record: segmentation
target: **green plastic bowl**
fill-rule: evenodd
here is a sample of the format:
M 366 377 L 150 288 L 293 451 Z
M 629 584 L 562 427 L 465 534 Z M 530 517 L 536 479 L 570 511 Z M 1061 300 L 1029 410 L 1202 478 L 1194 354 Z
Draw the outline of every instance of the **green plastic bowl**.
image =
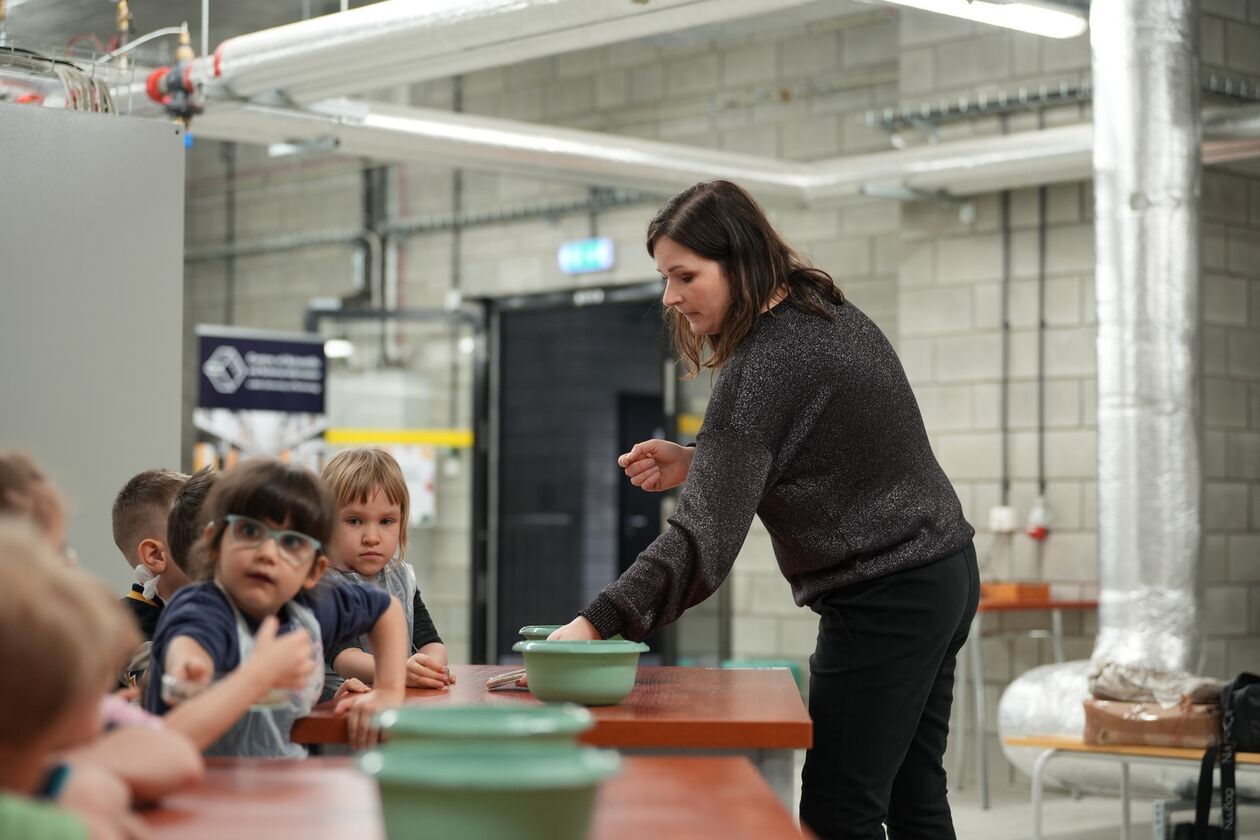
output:
M 550 634 L 561 627 L 563 625 L 527 625 L 519 629 L 519 634 L 527 640 L 546 640 Z
M 577 736 L 594 725 L 590 711 L 574 704 L 550 704 L 539 706 L 512 705 L 408 706 L 386 710 L 377 716 L 378 725 L 388 738 L 387 749 L 409 749 L 419 746 L 482 746 L 512 748 L 571 747 L 575 745 Z
M 619 640 L 573 641 L 542 641 L 517 642 L 512 651 L 522 652 L 530 690 L 538 699 L 549 702 L 574 702 L 589 705 L 614 705 L 625 699 L 633 689 L 640 654 L 650 649 L 643 643 Z
M 453 745 L 436 747 L 416 747 L 407 751 L 372 750 L 359 757 L 359 769 L 375 778 L 379 789 L 386 834 L 389 840 L 420 838 L 494 838 L 498 840 L 584 840 L 589 832 L 597 785 L 616 772 L 621 761 L 615 752 L 586 747 L 563 750 L 501 751 Z

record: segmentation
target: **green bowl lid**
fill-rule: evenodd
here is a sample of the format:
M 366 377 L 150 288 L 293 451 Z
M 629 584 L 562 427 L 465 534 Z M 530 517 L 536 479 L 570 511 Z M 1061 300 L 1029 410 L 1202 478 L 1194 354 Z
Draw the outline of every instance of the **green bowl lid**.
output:
M 564 625 L 528 625 L 523 627 L 518 631 L 520 635 L 548 635 Z
M 387 710 L 376 716 L 380 728 L 392 733 L 457 738 L 482 737 L 517 737 L 576 734 L 591 728 L 593 720 L 589 710 L 574 704 L 544 704 L 539 706 L 475 705 L 406 706 Z
M 544 749 L 509 752 L 486 747 L 477 748 L 462 746 L 417 746 L 412 749 L 395 751 L 375 750 L 364 753 L 358 759 L 359 769 L 385 783 L 452 789 L 509 789 L 532 790 L 593 785 L 614 774 L 620 766 L 620 759 L 616 751 L 584 747 L 561 751 Z
M 582 640 L 562 641 L 535 640 L 516 642 L 511 649 L 516 652 L 533 653 L 590 654 L 599 655 L 649 652 L 649 646 L 643 643 L 624 640 Z

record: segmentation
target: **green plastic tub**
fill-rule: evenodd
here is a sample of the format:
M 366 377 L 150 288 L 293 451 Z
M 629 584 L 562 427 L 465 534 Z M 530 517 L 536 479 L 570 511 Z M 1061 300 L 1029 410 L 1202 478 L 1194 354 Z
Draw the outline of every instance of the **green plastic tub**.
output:
M 589 705 L 613 705 L 625 699 L 633 689 L 640 654 L 650 649 L 643 643 L 619 640 L 573 641 L 542 641 L 517 642 L 512 649 L 523 654 L 530 692 L 538 699 L 549 702 L 574 702 Z
M 454 745 L 394 751 L 374 750 L 359 757 L 359 767 L 377 781 L 388 840 L 407 840 L 425 838 L 493 838 L 497 840 L 584 840 L 588 835 L 597 786 L 618 770 L 620 759 L 614 751 L 585 747 L 562 750 L 533 750 L 503 751 Z
M 561 627 L 563 625 L 527 625 L 519 629 L 519 634 L 527 640 L 546 640 L 550 634 Z
M 573 704 L 547 704 L 540 706 L 524 706 L 513 704 L 456 706 L 440 705 L 416 705 L 386 710 L 377 717 L 378 725 L 388 738 L 388 750 L 405 749 L 420 746 L 528 748 L 574 746 L 578 735 L 594 725 L 589 710 Z

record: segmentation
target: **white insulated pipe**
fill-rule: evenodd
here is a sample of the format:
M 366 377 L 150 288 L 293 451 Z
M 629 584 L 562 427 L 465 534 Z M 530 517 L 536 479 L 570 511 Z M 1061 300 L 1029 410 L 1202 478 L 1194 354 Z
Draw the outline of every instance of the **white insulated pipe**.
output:
M 400 84 L 446 77 L 580 49 L 586 49 L 754 15 L 777 13 L 810 0 L 561 0 L 387 0 L 370 5 L 227 39 L 211 54 L 195 59 L 191 80 L 203 85 L 208 95 L 247 99 L 278 92 L 286 102 L 302 103 Z

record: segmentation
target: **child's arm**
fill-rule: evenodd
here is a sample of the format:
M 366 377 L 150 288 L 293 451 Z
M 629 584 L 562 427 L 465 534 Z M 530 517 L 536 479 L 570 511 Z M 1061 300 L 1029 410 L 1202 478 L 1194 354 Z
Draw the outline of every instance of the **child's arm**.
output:
M 408 647 L 405 616 L 397 599 L 391 596 L 389 606 L 368 632 L 368 640 L 375 654 L 374 689 L 370 692 L 343 699 L 336 709 L 340 712 L 349 706 L 348 728 L 349 742 L 352 749 L 361 749 L 375 745 L 379 734 L 373 723 L 373 717 L 378 712 L 401 704 L 404 698 L 405 668 Z
M 256 703 L 275 687 L 297 689 L 305 686 L 315 665 L 311 652 L 309 635 L 303 630 L 295 630 L 277 637 L 278 621 L 270 615 L 261 624 L 256 634 L 253 653 L 233 671 L 202 693 L 177 705 L 164 716 L 167 727 L 188 736 L 202 752 L 214 743 Z M 180 636 L 171 641 L 165 660 L 165 672 L 181 679 L 208 682 L 215 669 L 208 652 L 190 637 Z
M 349 647 L 336 655 L 332 663 L 334 671 L 340 676 L 345 679 L 355 678 L 367 683 L 373 683 L 375 670 L 373 655 L 357 647 Z
M 154 803 L 170 793 L 199 784 L 204 774 L 204 765 L 201 755 L 190 739 L 181 733 L 164 728 L 128 726 L 108 732 L 85 745 L 63 753 L 62 758 L 73 766 L 90 764 L 109 770 L 123 781 L 130 790 L 132 800 L 138 804 Z

